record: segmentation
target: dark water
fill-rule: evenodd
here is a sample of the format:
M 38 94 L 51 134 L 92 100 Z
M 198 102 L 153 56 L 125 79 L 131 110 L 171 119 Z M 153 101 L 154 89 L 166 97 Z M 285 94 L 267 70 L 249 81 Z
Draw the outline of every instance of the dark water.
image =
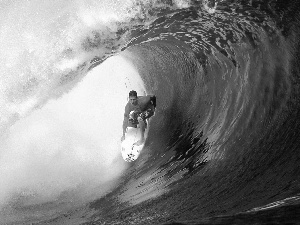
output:
M 194 1 L 193 6 L 183 9 L 160 11 L 156 20 L 147 26 L 140 26 L 132 28 L 130 40 L 119 54 L 136 67 L 146 87 L 146 92 L 157 95 L 157 111 L 152 120 L 148 138 L 144 149 L 139 159 L 128 168 L 120 179 L 120 183 L 105 196 L 73 210 L 54 216 L 51 220 L 39 222 L 35 224 L 281 224 L 300 224 L 300 143 L 299 46 L 300 22 L 298 1 L 209 1 L 208 6 L 217 5 L 215 13 L 208 13 L 198 1 Z M 98 66 L 97 59 L 94 59 L 92 67 Z
M 174 14 L 160 17 L 146 30 L 137 30 L 134 39 L 122 54 L 137 67 L 145 83 L 148 92 L 156 94 L 158 107 L 155 118 L 151 121 L 152 125 L 144 154 L 150 156 L 145 163 L 143 154 L 130 168 L 121 186 L 102 199 L 92 202 L 89 208 L 100 211 L 101 220 L 94 217 L 95 222 L 88 222 L 84 224 L 270 224 L 300 224 L 299 189 L 299 145 L 299 68 L 298 49 L 299 15 L 296 1 L 271 1 L 267 2 L 253 1 L 253 4 L 232 4 L 228 6 L 225 2 L 219 4 L 217 13 L 211 15 L 195 7 L 174 12 Z M 115 197 L 122 194 L 124 187 L 134 189 L 131 198 L 136 201 L 152 192 L 163 193 L 158 197 L 133 206 L 118 203 Z M 141 182 L 147 175 L 151 175 L 151 179 Z

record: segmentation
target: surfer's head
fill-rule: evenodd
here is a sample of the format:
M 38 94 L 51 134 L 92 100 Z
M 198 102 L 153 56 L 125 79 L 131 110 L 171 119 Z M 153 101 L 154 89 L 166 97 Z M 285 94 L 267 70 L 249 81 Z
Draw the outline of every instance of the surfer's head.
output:
M 137 96 L 137 92 L 133 90 L 129 92 L 129 101 L 131 104 L 136 105 L 137 103 L 137 98 L 138 100 Z

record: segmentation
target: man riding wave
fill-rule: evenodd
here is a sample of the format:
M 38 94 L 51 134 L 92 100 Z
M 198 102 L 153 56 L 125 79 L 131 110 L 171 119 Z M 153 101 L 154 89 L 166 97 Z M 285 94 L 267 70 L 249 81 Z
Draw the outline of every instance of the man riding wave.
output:
M 123 124 L 123 135 L 121 139 L 122 142 L 124 140 L 127 127 L 131 127 L 138 128 L 138 126 L 141 130 L 141 140 L 134 144 L 138 145 L 142 144 L 145 140 L 144 133 L 145 133 L 145 129 L 147 126 L 147 119 L 154 115 L 155 110 L 156 106 L 156 96 L 152 95 L 142 96 L 137 96 L 137 92 L 133 90 L 129 92 L 129 100 L 125 107 L 125 110 Z

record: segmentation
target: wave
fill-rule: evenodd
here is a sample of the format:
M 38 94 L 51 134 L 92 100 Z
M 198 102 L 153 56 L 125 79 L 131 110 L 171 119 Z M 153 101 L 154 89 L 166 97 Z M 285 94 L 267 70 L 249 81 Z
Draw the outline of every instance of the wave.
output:
M 283 8 L 277 3 L 253 1 L 248 3 L 225 1 L 156 1 L 101 1 L 81 2 L 57 1 L 50 5 L 32 0 L 25 3 L 2 3 L 7 13 L 1 14 L 2 52 L 3 60 L 1 84 L 1 134 L 0 169 L 3 180 L 0 194 L 2 223 L 13 224 L 87 224 L 91 223 L 152 224 L 180 221 L 187 223 L 231 223 L 237 218 L 246 221 L 250 218 L 260 222 L 273 216 L 264 215 L 261 220 L 254 212 L 297 204 L 299 176 L 297 157 L 299 124 L 298 119 L 298 23 L 288 23 L 293 17 L 297 22 L 298 14 L 289 7 L 296 3 L 290 2 Z M 120 156 L 119 143 L 123 113 L 127 95 L 132 88 L 140 94 L 155 94 L 157 98 L 157 110 L 152 120 L 146 145 L 139 159 L 133 164 L 125 163 Z M 298 218 L 284 215 L 280 218 L 290 222 Z

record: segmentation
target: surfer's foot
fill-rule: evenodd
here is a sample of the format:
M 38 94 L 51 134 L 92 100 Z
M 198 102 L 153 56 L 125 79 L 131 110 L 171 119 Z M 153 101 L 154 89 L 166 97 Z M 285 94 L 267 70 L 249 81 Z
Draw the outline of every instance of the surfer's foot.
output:
M 144 143 L 145 139 L 143 137 L 142 139 L 136 142 L 135 145 L 139 146 L 140 145 Z

